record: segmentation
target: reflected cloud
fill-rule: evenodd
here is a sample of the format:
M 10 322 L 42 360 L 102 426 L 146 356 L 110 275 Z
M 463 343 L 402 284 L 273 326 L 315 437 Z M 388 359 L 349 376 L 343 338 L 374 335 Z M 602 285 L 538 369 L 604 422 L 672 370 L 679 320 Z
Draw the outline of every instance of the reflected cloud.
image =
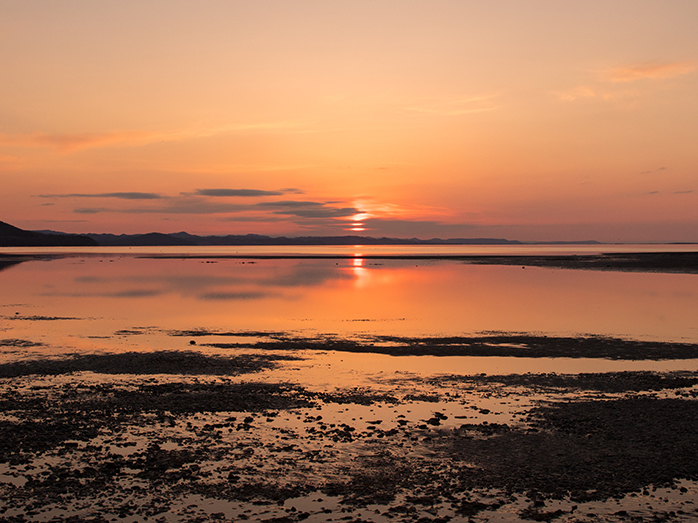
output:
M 283 289 L 320 287 L 331 281 L 345 281 L 355 279 L 356 275 L 346 273 L 337 266 L 324 263 L 311 263 L 271 269 L 266 266 L 242 267 L 226 264 L 208 265 L 206 271 L 214 271 L 206 274 L 194 271 L 186 274 L 151 274 L 147 266 L 134 267 L 133 273 L 110 277 L 102 277 L 90 274 L 77 276 L 72 280 L 74 288 L 84 288 L 88 292 L 50 293 L 53 296 L 90 297 L 114 298 L 129 297 L 136 298 L 171 294 L 203 300 L 248 300 L 286 297 Z
M 352 276 L 333 267 L 325 265 L 319 266 L 303 266 L 297 267 L 292 272 L 274 277 L 266 281 L 260 282 L 260 285 L 267 286 L 290 287 L 309 287 L 320 286 L 332 280 L 348 280 L 353 279 Z

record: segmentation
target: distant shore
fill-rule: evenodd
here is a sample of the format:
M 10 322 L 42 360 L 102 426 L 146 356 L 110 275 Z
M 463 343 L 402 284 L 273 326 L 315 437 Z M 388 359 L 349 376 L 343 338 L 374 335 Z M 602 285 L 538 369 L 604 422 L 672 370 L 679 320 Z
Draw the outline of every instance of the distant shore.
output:
M 613 253 L 566 255 L 469 255 L 429 254 L 374 254 L 360 255 L 361 260 L 449 260 L 478 265 L 509 265 L 525 267 L 542 267 L 562 269 L 643 272 L 677 273 L 692 274 L 698 273 L 698 250 L 694 252 Z M 329 259 L 333 260 L 356 259 L 357 255 L 341 254 L 178 254 L 145 254 L 133 253 L 133 257 L 156 259 Z M 57 252 L 48 254 L 0 254 L 0 269 L 11 265 L 34 260 L 46 260 L 65 257 L 90 256 L 90 252 L 70 253 Z M 94 256 L 109 256 L 102 253 L 95 253 Z

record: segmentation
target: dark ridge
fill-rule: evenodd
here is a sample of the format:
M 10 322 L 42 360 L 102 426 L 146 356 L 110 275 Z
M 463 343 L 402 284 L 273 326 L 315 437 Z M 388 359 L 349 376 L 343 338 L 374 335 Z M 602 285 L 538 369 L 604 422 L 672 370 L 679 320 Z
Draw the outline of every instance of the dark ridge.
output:
M 424 240 L 413 238 L 407 239 L 383 237 L 379 238 L 352 235 L 340 236 L 274 237 L 254 234 L 240 235 L 208 236 L 198 236 L 183 232 L 169 234 L 155 233 L 130 235 L 100 234 L 91 233 L 86 235 L 104 246 L 163 246 L 168 245 L 179 246 L 313 246 L 326 245 L 330 246 L 353 245 L 521 245 L 519 241 L 491 238 L 476 238 L 470 239 L 464 238 L 444 239 L 436 238 Z
M 97 245 L 106 246 L 187 246 L 204 245 L 175 235 L 154 232 L 154 233 L 130 235 L 124 234 L 119 235 L 109 234 L 87 234 L 87 236 L 95 241 Z
M 0 247 L 53 246 L 97 246 L 98 244 L 95 240 L 86 236 L 67 234 L 46 234 L 32 231 L 28 231 L 15 227 L 4 222 L 0 222 Z

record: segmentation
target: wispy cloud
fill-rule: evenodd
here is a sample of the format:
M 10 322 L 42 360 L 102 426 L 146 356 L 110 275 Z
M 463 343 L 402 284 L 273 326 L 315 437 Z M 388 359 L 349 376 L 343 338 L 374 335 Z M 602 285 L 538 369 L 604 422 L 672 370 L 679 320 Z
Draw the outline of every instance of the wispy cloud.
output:
M 668 79 L 690 73 L 696 70 L 698 66 L 697 62 L 687 61 L 685 62 L 677 62 L 665 63 L 647 62 L 618 67 L 608 71 L 606 75 L 608 80 L 615 83 L 622 82 L 633 82 L 645 79 Z
M 600 95 L 598 90 L 588 86 L 578 86 L 578 87 L 565 91 L 553 91 L 553 94 L 557 96 L 561 100 L 570 102 L 575 101 L 579 99 L 590 98 L 594 98 Z
M 404 107 L 404 109 L 410 112 L 443 116 L 456 116 L 495 110 L 497 107 L 494 101 L 500 94 L 493 94 L 471 97 L 467 96 L 436 100 L 424 100 Z
M 639 174 L 643 175 L 646 174 L 651 174 L 661 172 L 666 170 L 668 168 L 664 167 L 661 167 L 657 169 L 640 172 Z
M 587 83 L 568 89 L 560 91 L 552 91 L 552 94 L 562 101 L 573 102 L 580 100 L 594 100 L 610 101 L 628 99 L 635 100 L 639 94 L 636 86 L 622 88 L 616 84 L 628 84 L 642 80 L 663 80 L 673 78 L 690 73 L 698 69 L 698 62 L 684 61 L 686 62 L 670 62 L 666 63 L 648 62 L 626 65 L 608 69 L 595 71 L 595 79 L 589 79 Z
M 125 132 L 93 133 L 61 134 L 34 133 L 9 135 L 10 134 L 0 134 L 0 146 L 39 147 L 52 147 L 64 152 L 70 152 L 82 149 L 97 147 L 125 142 L 141 143 L 153 140 L 155 134 L 141 131 L 127 131 Z
M 120 144 L 124 145 L 139 146 L 162 142 L 184 141 L 190 139 L 211 137 L 223 134 L 239 132 L 273 132 L 297 130 L 302 126 L 296 122 L 262 122 L 264 123 L 235 124 L 196 129 L 189 129 L 166 132 L 140 131 L 116 131 L 100 133 L 44 133 L 40 132 L 20 134 L 0 134 L 0 146 L 31 147 L 51 147 L 65 153 L 86 149 Z
M 672 194 L 690 194 L 694 192 L 693 190 L 684 190 L 680 191 L 676 191 Z

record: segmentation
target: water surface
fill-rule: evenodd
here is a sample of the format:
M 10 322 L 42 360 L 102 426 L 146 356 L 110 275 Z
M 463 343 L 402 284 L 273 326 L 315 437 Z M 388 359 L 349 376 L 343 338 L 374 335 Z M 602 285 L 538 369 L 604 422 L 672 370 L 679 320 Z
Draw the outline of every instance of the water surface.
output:
M 518 332 L 569 336 L 589 334 L 663 341 L 698 342 L 698 275 L 574 270 L 514 266 L 476 265 L 446 259 L 419 260 L 346 258 L 252 259 L 189 257 L 151 258 L 122 247 L 121 253 L 81 255 L 23 262 L 0 271 L 0 308 L 2 337 L 22 338 L 81 349 L 102 347 L 115 332 L 136 329 L 274 331 L 345 336 L 380 334 L 407 336 L 451 336 L 489 331 Z M 22 318 L 73 318 L 69 320 L 17 321 Z

